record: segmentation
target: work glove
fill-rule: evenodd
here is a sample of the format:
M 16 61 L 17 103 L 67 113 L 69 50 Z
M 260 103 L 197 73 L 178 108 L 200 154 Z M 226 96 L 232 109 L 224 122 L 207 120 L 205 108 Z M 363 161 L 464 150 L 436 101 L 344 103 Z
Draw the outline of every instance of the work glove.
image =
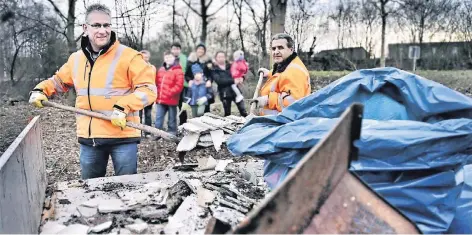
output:
M 265 68 L 260 68 L 258 71 L 258 73 L 262 72 L 263 73 L 263 77 L 267 77 L 269 73 L 269 70 Z
M 34 106 L 38 108 L 42 108 L 44 107 L 42 103 L 40 102 L 44 101 L 48 101 L 48 99 L 46 95 L 43 92 L 39 91 L 32 91 L 30 96 L 29 103 L 34 105 Z
M 115 108 L 111 116 L 111 121 L 114 126 L 118 126 L 119 127 L 123 130 L 126 126 L 126 117 L 127 115 L 122 110 Z
M 206 104 L 204 103 L 208 101 L 208 100 L 206 96 L 202 97 L 198 99 L 197 100 L 197 105 L 199 105 L 200 106 Z
M 191 112 L 191 106 L 187 103 L 182 103 L 182 108 L 181 109 L 186 111 Z
M 265 96 L 261 96 L 257 98 L 250 101 L 250 104 L 255 103 L 256 103 L 256 106 L 261 108 L 266 106 L 268 103 L 268 97 L 267 95 Z

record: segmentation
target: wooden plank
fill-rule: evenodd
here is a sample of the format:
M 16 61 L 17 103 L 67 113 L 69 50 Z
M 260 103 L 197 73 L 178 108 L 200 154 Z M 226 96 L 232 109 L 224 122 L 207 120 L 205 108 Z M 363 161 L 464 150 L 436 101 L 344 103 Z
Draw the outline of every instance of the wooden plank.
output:
M 355 104 L 345 111 L 337 124 L 317 145 L 312 148 L 298 164 L 288 175 L 282 184 L 277 187 L 260 205 L 251 212 L 246 219 L 239 224 L 233 232 L 236 233 L 249 233 L 253 234 L 268 233 L 276 234 L 289 233 L 300 233 L 311 221 L 312 216 L 317 213 L 329 195 L 341 179 L 347 170 L 350 158 L 357 156 L 357 153 L 352 145 L 353 141 L 359 138 L 362 115 L 362 105 Z
M 282 184 L 278 187 L 234 229 L 231 233 L 245 233 L 256 234 L 269 233 L 274 234 L 293 233 L 406 233 L 413 234 L 419 231 L 414 224 L 383 200 L 374 192 L 348 171 L 349 162 L 356 159 L 358 151 L 353 144 L 355 140 L 360 138 L 362 115 L 362 105 L 354 104 L 344 112 L 337 124 L 317 145 L 313 147 L 290 173 Z
M 416 227 L 396 210 L 378 196 L 351 173 L 346 173 L 339 184 L 335 188 L 321 208 L 319 212 L 313 219 L 311 223 L 303 232 L 305 234 L 331 234 L 333 233 L 342 234 L 414 234 L 419 232 Z
M 42 155 L 41 134 L 41 128 L 39 122 L 39 116 L 36 116 L 20 134 L 0 158 L 0 233 L 37 233 L 39 227 L 47 183 L 44 160 Z

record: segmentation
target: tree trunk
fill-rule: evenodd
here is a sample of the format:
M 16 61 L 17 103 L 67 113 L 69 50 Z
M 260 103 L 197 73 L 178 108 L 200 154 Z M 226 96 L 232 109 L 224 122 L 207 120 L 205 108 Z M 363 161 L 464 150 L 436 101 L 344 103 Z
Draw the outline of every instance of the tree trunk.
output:
M 285 31 L 285 19 L 286 15 L 287 1 L 281 0 L 270 0 L 271 10 L 271 36 L 272 36 L 278 33 L 284 33 Z
M 75 9 L 76 1 L 78 0 L 69 0 L 68 7 L 67 24 L 66 29 L 67 33 L 67 40 L 69 51 L 70 54 L 74 53 L 77 49 L 76 43 L 74 35 L 75 19 Z
M 206 42 L 207 35 L 208 19 L 208 9 L 206 4 L 206 0 L 201 0 L 201 10 L 200 15 L 201 13 L 202 26 L 201 31 L 202 29 L 200 41 L 205 44 Z
M 233 0 L 233 7 L 234 5 L 236 15 L 238 19 L 238 28 L 239 36 L 241 43 L 242 51 L 245 52 L 246 52 L 244 42 L 244 37 L 242 27 L 242 0 Z
M 381 19 L 382 23 L 381 30 L 381 50 L 380 67 L 384 67 L 386 66 L 385 51 L 385 42 L 386 30 L 387 16 L 388 16 L 386 12 L 385 7 L 386 2 L 382 0 L 381 1 Z

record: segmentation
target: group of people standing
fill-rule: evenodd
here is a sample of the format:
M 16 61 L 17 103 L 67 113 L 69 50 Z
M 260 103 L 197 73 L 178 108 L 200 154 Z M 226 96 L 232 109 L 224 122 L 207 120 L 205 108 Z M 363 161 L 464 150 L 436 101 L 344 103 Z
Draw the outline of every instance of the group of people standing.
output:
M 150 125 L 152 105 L 157 104 L 156 126 L 162 129 L 165 114 L 169 113 L 169 132 L 175 134 L 177 130 L 177 107 L 192 112 L 194 117 L 210 111 L 210 106 L 215 100 L 211 85 L 216 82 L 219 95 L 224 108 L 224 116 L 230 115 L 232 102 L 235 102 L 242 117 L 247 115 L 244 105 L 244 101 L 238 86 L 242 83 L 247 72 L 247 64 L 244 60 L 244 54 L 240 51 L 234 53 L 232 65 L 227 62 L 227 55 L 221 51 L 216 52 L 213 60 L 207 55 L 205 45 L 199 44 L 188 58 L 182 54 L 180 45 L 176 43 L 164 55 L 164 63 L 158 70 L 149 63 L 150 52 L 141 53 L 120 43 L 111 26 L 111 10 L 103 4 L 93 4 L 87 7 L 81 40 L 80 49 L 70 55 L 66 63 L 60 67 L 56 73 L 48 79 L 37 84 L 30 93 L 29 102 L 36 107 L 43 108 L 43 103 L 56 93 L 63 93 L 74 88 L 77 94 L 76 108 L 97 112 L 110 117 L 110 121 L 83 115 L 76 115 L 77 137 L 80 147 L 80 165 L 83 180 L 105 176 L 108 161 L 111 156 L 116 175 L 137 174 L 138 146 L 142 137 L 140 131 L 127 126 L 127 122 L 140 123 L 139 111 L 143 110 L 146 124 Z M 272 70 L 261 68 L 257 71 L 268 79 L 260 90 L 258 99 L 252 100 L 259 110 L 258 115 L 277 115 L 286 107 L 310 94 L 311 89 L 309 72 L 294 50 L 294 41 L 288 34 L 275 34 L 271 40 L 271 53 L 274 63 Z M 187 112 L 181 112 L 180 123 L 187 122 Z
M 241 116 L 247 116 L 247 112 L 245 108 L 244 97 L 240 89 L 240 84 L 242 84 L 248 71 L 248 64 L 245 59 L 243 51 L 236 51 L 233 55 L 233 62 L 229 64 L 225 52 L 221 51 L 216 52 L 213 59 L 207 54 L 207 50 L 205 44 L 201 43 L 196 46 L 195 51 L 190 53 L 188 57 L 181 52 L 181 44 L 176 42 L 172 44 L 170 50 L 164 52 L 164 63 L 158 70 L 153 66 L 156 71 L 156 78 L 155 83 L 157 88 L 156 109 L 156 116 L 155 127 L 163 130 L 164 119 L 168 113 L 168 126 L 167 131 L 172 134 L 177 135 L 177 116 L 179 116 L 179 125 L 186 123 L 188 116 L 187 112 L 191 112 L 193 118 L 201 116 L 206 112 L 210 112 L 210 105 L 215 102 L 215 95 L 212 87 L 214 82 L 217 86 L 219 97 L 223 106 L 225 116 L 231 115 L 231 108 L 232 102 L 235 102 Z M 152 125 L 152 104 L 141 110 L 140 117 L 144 116 L 144 123 L 147 125 Z M 142 53 L 145 61 L 149 63 L 150 55 L 149 51 L 143 49 Z M 177 106 L 180 111 L 178 113 Z

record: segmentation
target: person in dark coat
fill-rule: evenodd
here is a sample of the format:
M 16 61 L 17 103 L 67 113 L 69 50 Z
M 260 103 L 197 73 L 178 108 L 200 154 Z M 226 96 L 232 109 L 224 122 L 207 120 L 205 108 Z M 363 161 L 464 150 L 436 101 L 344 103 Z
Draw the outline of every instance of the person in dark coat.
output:
M 198 64 L 202 69 L 205 80 L 204 80 L 206 87 L 211 88 L 212 84 L 212 81 L 209 75 L 209 70 L 212 66 L 212 62 L 211 57 L 206 54 L 206 49 L 205 44 L 201 43 L 196 46 L 195 52 L 190 53 L 187 62 L 187 67 L 185 71 L 185 79 L 188 83 L 190 87 L 194 77 L 192 71 L 192 65 Z M 208 101 L 205 107 L 205 112 L 210 112 L 210 104 L 215 102 L 213 98 Z
M 245 108 L 244 100 L 236 102 L 236 95 L 232 88 L 232 85 L 235 84 L 235 79 L 233 79 L 231 72 L 231 64 L 227 63 L 226 58 L 226 54 L 222 51 L 220 51 L 215 54 L 215 64 L 212 65 L 208 72 L 211 79 L 216 83 L 218 87 L 218 91 L 224 110 L 224 116 L 228 116 L 231 115 L 231 106 L 232 102 L 235 102 L 239 112 L 241 116 L 245 117 L 247 116 L 247 112 Z

